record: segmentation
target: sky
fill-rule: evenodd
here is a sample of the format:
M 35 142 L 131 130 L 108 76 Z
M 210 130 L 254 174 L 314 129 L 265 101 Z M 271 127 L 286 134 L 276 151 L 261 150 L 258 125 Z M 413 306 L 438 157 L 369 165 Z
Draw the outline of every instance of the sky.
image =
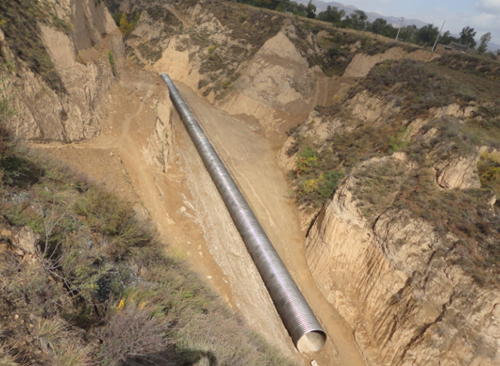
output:
M 477 30 L 476 39 L 479 39 L 485 32 L 491 32 L 492 36 L 492 42 L 500 45 L 500 0 L 335 0 L 346 5 L 352 5 L 362 10 L 366 11 L 375 12 L 385 16 L 402 16 L 409 19 L 417 19 L 425 22 L 432 23 L 440 28 L 444 20 L 446 20 L 444 31 L 448 30 L 453 34 L 458 34 L 465 26 L 469 26 Z M 331 0 L 323 0 L 323 2 L 328 2 Z

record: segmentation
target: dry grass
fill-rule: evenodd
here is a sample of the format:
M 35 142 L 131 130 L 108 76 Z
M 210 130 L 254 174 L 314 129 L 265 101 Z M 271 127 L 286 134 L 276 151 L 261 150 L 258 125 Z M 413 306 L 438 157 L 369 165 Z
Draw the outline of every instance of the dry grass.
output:
M 182 262 L 166 253 L 151 222 L 136 215 L 131 204 L 108 192 L 86 178 L 77 175 L 45 155 L 20 148 L 2 129 L 3 154 L 0 158 L 0 170 L 3 176 L 0 186 L 0 227 L 11 231 L 27 226 L 40 237 L 35 243 L 38 255 L 23 257 L 10 247 L 14 244 L 10 237 L 1 237 L 0 243 L 8 249 L 0 251 L 0 338 L 8 352 L 4 359 L 9 362 L 42 365 L 69 365 L 170 364 L 191 364 L 204 358 L 215 364 L 262 365 L 291 365 L 278 352 L 247 328 L 241 318 L 226 308 L 218 297 Z
M 406 117 L 420 116 L 426 114 L 431 107 L 442 107 L 456 103 L 465 106 L 477 99 L 477 93 L 472 88 L 456 79 L 442 75 L 439 71 L 434 69 L 426 63 L 405 59 L 398 61 L 385 61 L 371 70 L 367 78 L 358 88 L 351 91 L 351 96 L 363 89 L 368 90 L 371 94 L 384 97 L 389 101 L 397 96 L 401 97 L 400 102 Z
M 36 74 L 40 75 L 47 84 L 56 91 L 60 93 L 66 92 L 60 77 L 54 69 L 54 65 L 43 44 L 40 35 L 39 22 L 51 25 L 67 33 L 69 28 L 67 24 L 57 17 L 56 12 L 48 2 L 35 2 L 28 0 L 0 0 L 0 27 L 4 33 L 7 44 L 14 54 L 14 56 L 19 58 L 26 63 L 27 67 Z M 6 62 L 8 61 L 4 55 L 0 53 L 1 61 Z
M 362 165 L 353 172 L 352 176 L 356 178 L 354 186 L 352 190 L 354 198 L 356 199 L 356 205 L 371 224 L 386 209 L 392 205 L 395 195 L 403 181 L 407 178 L 408 169 L 403 162 L 395 160 L 389 160 L 384 162 L 368 162 Z
M 485 55 L 474 55 L 458 53 L 450 53 L 442 56 L 435 61 L 438 65 L 447 67 L 454 70 L 483 77 L 496 82 L 500 81 L 500 62 L 496 59 L 494 60 Z

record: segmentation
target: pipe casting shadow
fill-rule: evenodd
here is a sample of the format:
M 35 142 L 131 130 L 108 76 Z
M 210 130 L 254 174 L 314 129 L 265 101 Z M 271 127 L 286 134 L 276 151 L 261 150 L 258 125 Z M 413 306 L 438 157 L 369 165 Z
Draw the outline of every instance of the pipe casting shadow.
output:
M 242 238 L 285 325 L 295 345 L 300 352 L 312 352 L 319 351 L 326 342 L 326 334 L 274 248 L 260 224 L 217 153 L 199 124 L 192 114 L 183 98 L 167 74 L 160 75 L 168 87 L 171 99 L 183 121 L 185 127 L 189 134 L 224 202 L 236 227 Z

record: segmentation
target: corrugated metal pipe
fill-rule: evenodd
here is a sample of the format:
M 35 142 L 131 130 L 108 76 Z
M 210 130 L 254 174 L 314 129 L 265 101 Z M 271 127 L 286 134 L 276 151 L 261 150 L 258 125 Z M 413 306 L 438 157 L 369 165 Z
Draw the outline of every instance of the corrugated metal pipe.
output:
M 183 98 L 167 74 L 161 74 L 162 78 L 168 86 L 171 98 L 185 126 L 224 202 L 241 236 L 286 327 L 295 345 L 300 352 L 312 352 L 319 351 L 326 342 L 326 335 L 322 327 L 289 273 L 245 199 L 222 161 L 199 124 L 192 114 Z

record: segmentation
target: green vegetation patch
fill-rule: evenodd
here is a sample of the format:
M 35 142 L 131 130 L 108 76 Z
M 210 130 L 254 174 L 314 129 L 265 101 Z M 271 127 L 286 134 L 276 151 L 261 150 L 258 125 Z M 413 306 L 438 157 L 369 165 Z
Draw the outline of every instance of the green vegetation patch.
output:
M 202 362 L 225 365 L 292 365 L 259 336 L 249 330 L 242 319 L 227 308 L 222 302 L 186 264 L 166 252 L 150 219 L 136 212 L 133 205 L 62 165 L 44 153 L 27 150 L 17 145 L 7 128 L 0 124 L 0 224 L 2 234 L 0 238 L 0 363 L 12 365 L 31 364 L 42 365 L 78 365 L 169 364 L 184 365 Z M 21 256 L 9 232 L 17 232 L 26 227 L 31 228 L 38 236 L 34 243 L 35 255 Z
M 120 30 L 124 39 L 128 37 L 133 31 L 136 27 L 140 19 L 141 13 L 137 12 L 134 14 L 127 15 L 127 14 L 122 12 L 118 12 L 113 14 L 113 18 L 117 26 Z
M 478 172 L 482 187 L 490 190 L 496 195 L 497 199 L 500 199 L 500 153 L 493 153 L 483 152 L 480 157 L 480 159 L 478 162 Z
M 327 157 L 312 150 L 310 146 L 305 146 L 297 156 L 295 162 L 296 168 L 291 173 L 296 196 L 298 202 L 307 206 L 320 207 L 329 199 L 332 198 L 337 187 L 344 177 L 343 171 L 335 170 L 327 170 L 327 168 L 333 165 L 329 162 Z
M 41 76 L 44 81 L 53 89 L 59 93 L 64 93 L 65 89 L 60 77 L 55 70 L 51 59 L 44 46 L 40 37 L 41 32 L 38 23 L 40 22 L 51 25 L 66 33 L 69 31 L 68 25 L 58 17 L 48 1 L 22 0 L 0 0 L 0 29 L 4 32 L 7 44 L 14 54 L 17 57 L 26 63 L 27 67 L 35 73 Z M 4 62 L 10 61 L 5 59 Z

